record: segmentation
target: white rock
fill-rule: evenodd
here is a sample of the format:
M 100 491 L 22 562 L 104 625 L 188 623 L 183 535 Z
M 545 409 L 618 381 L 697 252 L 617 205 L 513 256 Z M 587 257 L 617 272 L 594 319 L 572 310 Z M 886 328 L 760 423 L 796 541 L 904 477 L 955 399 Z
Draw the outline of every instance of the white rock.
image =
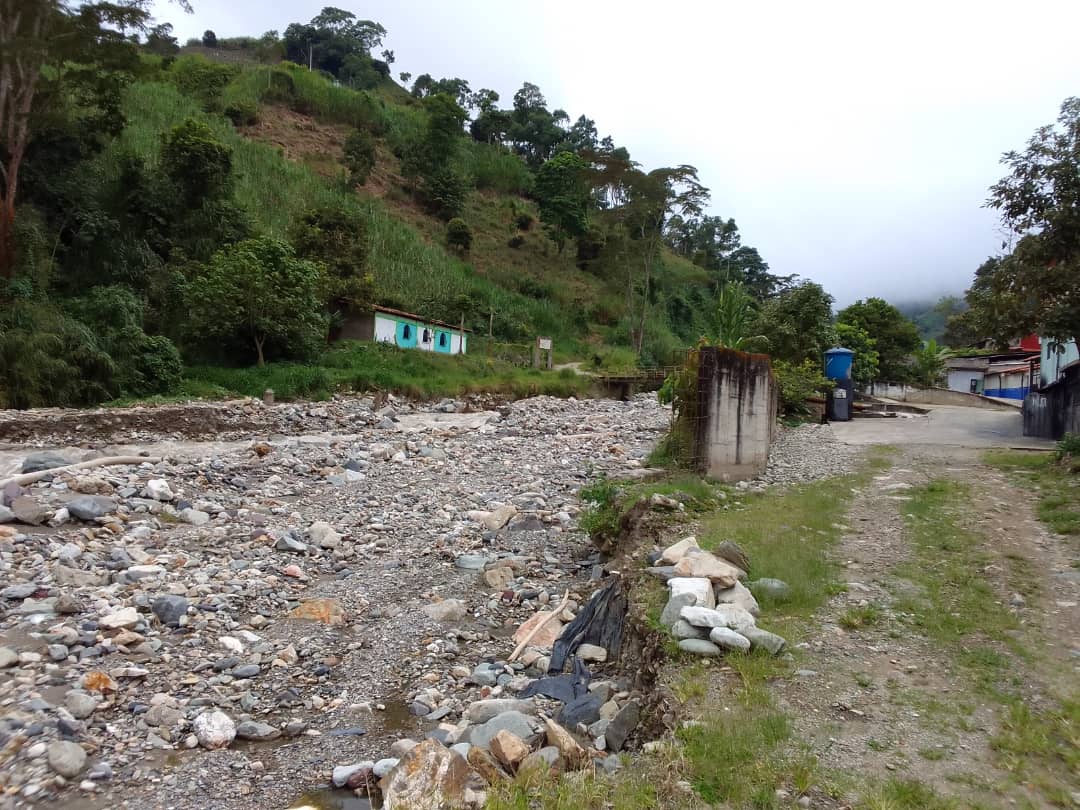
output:
M 210 750 L 224 748 L 231 744 L 236 735 L 236 726 L 232 719 L 222 711 L 214 710 L 198 715 L 193 724 L 193 730 L 199 744 Z
M 165 502 L 172 501 L 175 497 L 167 481 L 163 479 L 150 479 L 146 485 L 146 496 L 152 499 Z
M 755 626 L 755 619 L 749 612 L 735 605 L 719 605 L 714 609 L 710 609 L 694 606 L 683 607 L 679 616 L 694 626 L 710 628 L 719 627 L 727 627 L 737 631 Z
M 230 636 L 223 636 L 218 639 L 220 645 L 229 651 L 238 654 L 243 652 L 244 648 L 242 642 L 237 638 Z
M 672 597 L 684 594 L 689 594 L 695 598 L 695 605 L 700 607 L 711 608 L 715 606 L 714 589 L 710 579 L 702 577 L 673 577 L 667 582 Z
M 760 609 L 757 601 L 752 592 L 740 582 L 736 582 L 731 588 L 717 588 L 715 592 L 715 600 L 717 604 L 732 604 L 741 607 L 749 612 L 755 617 L 760 615 Z
M 343 536 L 335 531 L 331 525 L 323 521 L 317 521 L 311 525 L 308 530 L 308 534 L 311 541 L 321 548 L 328 549 L 334 549 L 338 547 Z
M 134 627 L 139 622 L 139 615 L 137 611 L 134 607 L 125 607 L 108 614 L 99 619 L 99 626 L 105 629 L 110 630 Z

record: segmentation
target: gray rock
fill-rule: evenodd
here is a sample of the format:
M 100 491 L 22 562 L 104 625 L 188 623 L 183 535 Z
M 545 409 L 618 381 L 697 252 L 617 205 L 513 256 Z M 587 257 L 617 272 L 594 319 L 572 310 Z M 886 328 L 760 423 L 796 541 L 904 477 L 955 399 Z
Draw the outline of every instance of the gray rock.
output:
M 80 690 L 71 690 L 65 695 L 64 700 L 65 706 L 72 716 L 78 719 L 84 719 L 90 716 L 96 709 L 100 702 L 99 698 L 87 692 Z
M 277 550 L 294 552 L 299 553 L 303 553 L 307 551 L 308 545 L 296 539 L 291 534 L 286 534 L 275 542 L 275 547 Z
M 236 737 L 243 740 L 256 741 L 266 741 L 275 739 L 281 736 L 281 731 L 273 726 L 268 724 L 251 720 L 245 720 L 236 725 Z
M 774 655 L 780 654 L 786 646 L 786 641 L 783 637 L 765 630 L 755 627 L 740 630 L 740 634 L 744 636 L 750 641 L 752 648 L 762 648 Z
M 483 748 L 488 748 L 492 739 L 500 730 L 505 730 L 514 734 L 530 745 L 539 739 L 538 724 L 536 719 L 517 711 L 510 711 L 499 715 L 480 725 L 472 726 L 468 728 L 461 741 Z
M 654 566 L 646 569 L 647 573 L 656 577 L 665 582 L 675 577 L 674 566 Z
M 51 660 L 59 662 L 65 660 L 69 654 L 69 648 L 63 644 L 50 644 L 47 648 L 47 653 Z
M 49 744 L 47 752 L 48 763 L 55 772 L 66 778 L 73 778 L 79 775 L 86 766 L 87 755 L 83 748 L 76 743 L 68 741 L 56 741 Z
M 708 631 L 703 628 L 699 628 L 692 625 L 680 618 L 671 628 L 672 635 L 677 639 L 705 639 L 708 635 Z
M 19 656 L 16 651 L 9 647 L 4 646 L 0 648 L 0 669 L 5 669 L 15 666 L 19 660 Z
M 640 707 L 637 701 L 631 700 L 624 704 L 616 715 L 610 721 L 604 734 L 607 749 L 613 752 L 621 751 L 627 738 L 637 726 L 640 721 Z
M 5 587 L 0 593 L 0 598 L 11 600 L 21 600 L 31 596 L 37 591 L 39 586 L 33 582 L 27 582 L 25 583 L 19 583 Z
M 775 601 L 784 601 L 790 597 L 790 586 L 782 580 L 770 578 L 763 578 L 748 583 L 749 589 L 757 596 L 763 596 Z
M 16 520 L 14 512 L 8 507 L 0 503 L 0 524 L 5 524 L 10 523 Z
M 536 707 L 533 701 L 513 699 L 488 699 L 473 702 L 469 705 L 465 713 L 465 718 L 472 724 L 482 724 L 504 712 L 513 711 L 531 715 L 536 713 Z
M 660 617 L 660 623 L 666 627 L 673 627 L 676 622 L 679 621 L 681 612 L 684 607 L 692 606 L 696 604 L 696 599 L 691 593 L 682 593 L 671 597 L 668 601 L 663 610 Z
M 69 465 L 72 462 L 59 453 L 54 451 L 43 451 L 29 454 L 24 460 L 21 469 L 22 474 L 38 472 L 57 468 Z
M 709 634 L 709 640 L 721 648 L 736 650 L 745 652 L 750 650 L 751 646 L 750 642 L 746 637 L 735 631 L 725 627 L 714 627 Z
M 105 496 L 89 495 L 82 495 L 67 502 L 65 506 L 73 517 L 85 521 L 93 521 L 116 511 L 117 503 L 114 499 Z
M 715 593 L 715 601 L 719 604 L 733 604 L 743 608 L 756 617 L 761 614 L 758 603 L 752 592 L 740 582 L 736 582 L 731 588 L 723 589 L 717 589 Z
M 482 570 L 487 564 L 489 557 L 485 555 L 466 554 L 458 556 L 455 563 L 458 568 L 465 570 Z
M 201 714 L 194 719 L 193 730 L 198 741 L 202 747 L 213 750 L 227 747 L 236 737 L 236 726 L 232 719 L 222 711 L 214 710 Z
M 210 515 L 206 512 L 192 508 L 185 508 L 180 513 L 180 519 L 196 527 L 202 526 L 208 523 L 210 519 Z
M 18 496 L 10 503 L 10 508 L 15 519 L 19 522 L 28 525 L 40 525 L 45 522 L 46 514 L 46 510 L 34 498 L 27 496 Z
M 107 571 L 89 571 L 58 564 L 53 569 L 53 576 L 57 583 L 62 586 L 78 588 L 103 586 L 108 584 L 109 578 Z
M 722 650 L 710 641 L 698 639 L 683 639 L 678 644 L 679 648 L 686 652 L 707 657 L 717 657 L 722 654 Z
M 555 746 L 546 746 L 529 754 L 519 765 L 519 773 L 528 773 L 533 772 L 546 773 L 552 769 L 558 769 L 562 760 L 561 751 Z
M 189 603 L 185 597 L 174 595 L 163 595 L 156 598 L 151 605 L 151 610 L 163 624 L 169 627 L 175 627 L 179 626 L 181 618 L 187 614 Z
M 57 609 L 58 597 L 49 597 L 40 599 L 27 598 L 17 606 L 11 609 L 11 613 L 22 615 L 42 614 L 49 613 L 55 613 Z

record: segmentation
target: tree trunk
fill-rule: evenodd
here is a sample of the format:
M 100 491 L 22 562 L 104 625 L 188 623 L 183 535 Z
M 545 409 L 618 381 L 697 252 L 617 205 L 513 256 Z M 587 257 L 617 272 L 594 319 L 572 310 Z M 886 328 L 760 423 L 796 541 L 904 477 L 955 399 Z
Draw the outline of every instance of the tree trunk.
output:
M 257 366 L 262 368 L 265 364 L 263 349 L 265 338 L 255 337 L 254 341 L 257 351 Z
M 15 215 L 14 200 L 6 198 L 0 204 L 0 277 L 8 279 L 12 278 L 15 270 L 16 252 L 14 233 Z

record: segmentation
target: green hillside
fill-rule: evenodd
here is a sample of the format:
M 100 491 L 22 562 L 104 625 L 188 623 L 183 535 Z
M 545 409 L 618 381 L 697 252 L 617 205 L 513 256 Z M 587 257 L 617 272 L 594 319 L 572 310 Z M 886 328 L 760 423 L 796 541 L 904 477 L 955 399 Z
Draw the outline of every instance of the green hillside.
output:
M 480 338 L 475 343 L 505 388 L 511 368 L 538 334 L 554 337 L 558 358 L 608 368 L 669 363 L 704 334 L 714 334 L 717 292 L 725 282 L 743 282 L 758 306 L 789 281 L 772 276 L 756 250 L 742 245 L 734 221 L 705 215 L 709 197 L 692 166 L 644 168 L 583 115 L 574 124 L 527 81 L 508 107 L 491 90 L 472 91 L 464 80 L 416 77 L 410 90 L 390 77 L 388 64 L 369 55 L 378 25 L 326 19 L 274 36 L 177 48 L 165 28 L 146 29 L 145 39 L 104 34 L 120 21 L 103 5 L 86 39 L 58 39 L 54 66 L 45 65 L 35 99 L 41 114 L 28 138 L 13 212 L 14 232 L 0 258 L 0 405 L 86 404 L 115 398 L 207 391 L 203 381 L 226 391 L 251 388 L 253 379 L 206 370 L 285 362 L 289 368 L 337 368 L 343 356 L 363 364 L 364 352 L 325 353 L 341 319 L 377 303 L 469 327 Z M 313 38 L 323 37 L 317 71 L 280 59 Z M 296 393 L 323 388 L 318 373 Z M 350 374 L 333 373 L 331 384 L 349 384 Z

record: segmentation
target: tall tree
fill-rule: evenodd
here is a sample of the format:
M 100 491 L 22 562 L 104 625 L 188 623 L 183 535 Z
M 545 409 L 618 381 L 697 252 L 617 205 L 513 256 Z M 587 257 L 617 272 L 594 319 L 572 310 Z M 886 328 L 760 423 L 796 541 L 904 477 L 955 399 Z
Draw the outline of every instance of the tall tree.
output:
M 585 172 L 588 166 L 583 159 L 573 152 L 562 152 L 544 163 L 537 173 L 533 192 L 539 204 L 540 216 L 550 237 L 556 244 L 561 254 L 568 238 L 581 236 L 588 226 L 588 210 L 590 198 Z
M 882 299 L 873 297 L 858 301 L 838 313 L 836 322 L 860 327 L 873 339 L 880 358 L 880 376 L 883 380 L 902 382 L 910 378 L 909 360 L 912 353 L 922 345 L 917 326 L 894 306 Z
M 116 2 L 86 3 L 73 11 L 58 0 L 0 0 L 0 277 L 11 277 L 15 266 L 14 230 L 20 170 L 39 126 L 54 117 L 69 104 L 72 97 L 82 96 L 82 105 L 97 119 L 86 124 L 105 130 L 118 131 L 121 124 L 116 87 L 122 76 L 135 68 L 138 57 L 135 45 L 123 32 L 143 30 L 149 19 L 144 0 L 120 0 Z
M 832 323 L 832 298 L 821 285 L 807 280 L 788 288 L 763 305 L 754 326 L 754 332 L 766 336 L 768 343 L 768 352 L 773 358 L 797 365 L 805 363 L 817 364 L 818 369 L 823 361 L 823 352 L 835 343 L 835 335 Z
M 840 346 L 847 348 L 854 352 L 852 368 L 852 377 L 855 382 L 862 386 L 872 383 L 878 378 L 879 370 L 879 356 L 874 339 L 861 327 L 845 323 L 837 323 L 835 327 L 837 342 Z
M 1009 330 L 1011 337 L 1035 332 L 1062 342 L 1080 337 L 1080 97 L 1070 97 L 1062 103 L 1056 124 L 1038 128 L 1023 152 L 1010 151 L 1001 158 L 1010 173 L 991 188 L 986 205 L 1001 212 L 1003 223 L 1018 240 L 1013 250 L 992 268 L 986 268 L 973 287 L 975 295 L 968 298 L 983 326 Z

